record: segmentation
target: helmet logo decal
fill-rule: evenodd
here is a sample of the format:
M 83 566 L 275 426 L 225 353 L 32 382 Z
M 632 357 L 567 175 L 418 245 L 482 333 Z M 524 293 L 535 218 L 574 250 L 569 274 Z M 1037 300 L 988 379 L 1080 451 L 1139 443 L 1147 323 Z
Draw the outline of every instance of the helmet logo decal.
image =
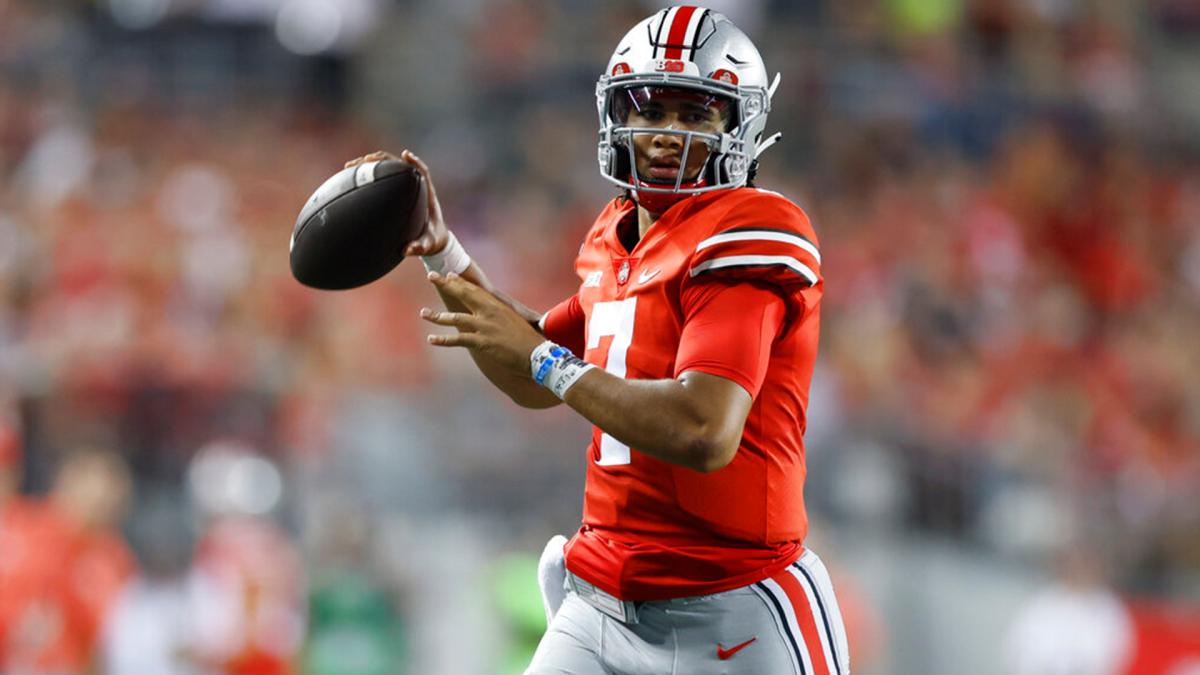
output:
M 710 78 L 729 84 L 736 85 L 738 84 L 738 78 L 736 74 L 726 69 L 718 69 L 711 74 Z
M 681 73 L 685 71 L 685 65 L 683 61 L 676 59 L 660 59 L 655 62 L 655 70 L 662 72 Z
M 622 62 L 613 66 L 612 70 L 611 75 L 615 76 L 622 75 L 630 73 L 632 69 L 629 64 Z

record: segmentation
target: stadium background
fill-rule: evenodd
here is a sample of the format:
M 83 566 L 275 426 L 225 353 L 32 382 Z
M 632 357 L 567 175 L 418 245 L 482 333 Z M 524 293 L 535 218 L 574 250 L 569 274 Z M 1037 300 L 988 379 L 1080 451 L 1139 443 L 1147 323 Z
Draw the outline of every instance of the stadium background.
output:
M 412 148 L 432 166 L 451 225 L 498 285 L 544 308 L 570 293 L 576 244 L 610 191 L 596 171 L 594 80 L 625 29 L 660 5 L 640 2 L 426 0 L 0 0 L 0 629 L 25 640 L 72 643 L 65 664 L 93 655 L 106 673 L 515 673 L 542 629 L 529 559 L 552 533 L 573 531 L 580 513 L 585 426 L 568 411 L 524 412 L 487 387 L 462 355 L 427 349 L 416 309 L 435 300 L 413 262 L 372 286 L 342 294 L 310 291 L 292 281 L 285 258 L 292 221 L 309 192 L 346 160 L 374 149 Z M 745 28 L 783 79 L 769 126 L 785 136 L 766 156 L 759 184 L 789 194 L 811 214 L 822 240 L 827 282 L 822 342 L 809 422 L 811 543 L 831 565 L 849 621 L 857 673 L 1200 673 L 1200 3 L 1186 0 L 743 0 L 714 4 Z M 71 578 L 95 591 L 90 565 L 113 571 L 111 588 L 93 598 L 88 630 L 44 618 L 72 614 Z M 64 534 L 55 539 L 20 518 L 45 505 Z M 66 504 L 92 504 L 91 534 L 80 539 Z M 123 469 L 132 477 L 125 510 L 101 508 L 124 490 Z M 21 537 L 39 542 L 35 558 L 15 556 Z

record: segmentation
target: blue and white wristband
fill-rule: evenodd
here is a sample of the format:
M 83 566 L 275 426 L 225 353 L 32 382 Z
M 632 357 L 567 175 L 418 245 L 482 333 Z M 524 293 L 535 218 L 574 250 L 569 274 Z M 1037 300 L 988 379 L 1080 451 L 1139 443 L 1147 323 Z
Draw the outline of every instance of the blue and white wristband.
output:
M 531 374 L 535 382 L 547 388 L 561 399 L 582 375 L 595 367 L 574 355 L 571 351 L 551 341 L 547 340 L 534 349 L 530 356 Z

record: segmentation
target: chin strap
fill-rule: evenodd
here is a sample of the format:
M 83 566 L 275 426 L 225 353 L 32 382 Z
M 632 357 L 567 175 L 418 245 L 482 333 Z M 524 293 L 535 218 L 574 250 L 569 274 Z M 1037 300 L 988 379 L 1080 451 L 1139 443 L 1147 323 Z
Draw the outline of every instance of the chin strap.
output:
M 656 214 L 662 214 L 672 206 L 686 198 L 693 196 L 696 193 L 678 192 L 658 192 L 638 189 L 634 191 L 634 199 L 639 205 Z M 681 183 L 680 189 L 691 189 L 705 187 L 708 183 L 702 173 L 698 180 Z M 658 185 L 637 179 L 631 176 L 630 180 L 640 188 L 645 187 L 658 187 Z

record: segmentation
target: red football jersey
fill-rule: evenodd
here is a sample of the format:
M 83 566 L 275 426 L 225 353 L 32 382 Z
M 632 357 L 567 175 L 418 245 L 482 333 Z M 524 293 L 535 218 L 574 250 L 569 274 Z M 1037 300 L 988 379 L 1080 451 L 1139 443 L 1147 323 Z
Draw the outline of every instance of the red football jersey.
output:
M 117 596 L 135 570 L 134 557 L 116 532 L 80 532 L 52 503 L 23 501 L 0 510 L 0 620 L 0 672 L 84 673 L 93 659 L 102 626 Z
M 804 211 L 780 195 L 752 187 L 698 194 L 668 209 L 630 252 L 619 240 L 618 223 L 636 216 L 632 202 L 614 199 L 599 216 L 581 248 L 575 269 L 582 282 L 578 293 L 549 312 L 544 322 L 547 337 L 583 353 L 585 360 L 629 380 L 674 378 L 686 370 L 702 371 L 735 380 L 755 397 L 738 451 L 728 467 L 706 474 L 644 456 L 594 427 L 590 449 L 582 527 L 567 547 L 567 568 L 623 600 L 652 600 L 714 593 L 745 585 L 777 573 L 799 555 L 808 524 L 802 494 L 805 470 L 803 441 L 809 387 L 816 357 L 822 278 L 816 237 Z M 762 321 L 711 321 L 689 330 L 699 299 L 712 296 L 711 290 L 740 288 L 782 301 L 786 309 L 775 326 Z M 753 352 L 753 374 L 745 375 L 746 355 L 730 349 L 727 357 L 688 345 L 709 336 L 718 345 L 742 345 Z

